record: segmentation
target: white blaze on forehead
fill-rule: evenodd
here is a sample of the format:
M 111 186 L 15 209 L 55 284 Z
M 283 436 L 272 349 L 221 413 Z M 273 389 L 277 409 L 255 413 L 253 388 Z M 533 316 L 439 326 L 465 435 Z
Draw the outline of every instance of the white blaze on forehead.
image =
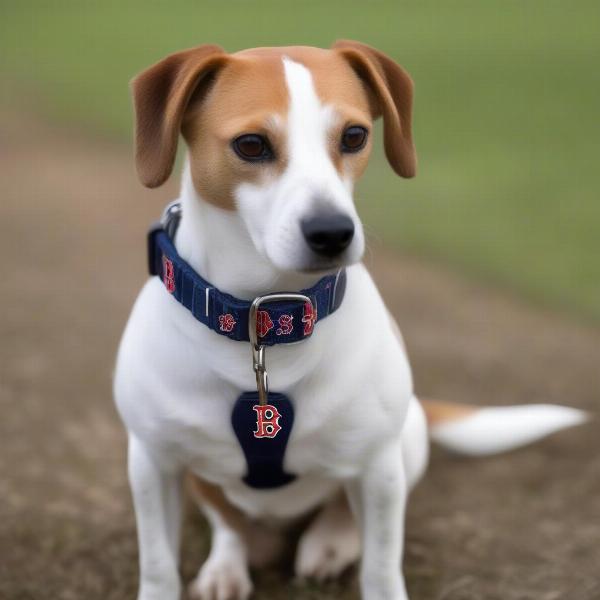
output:
M 335 113 L 332 107 L 323 105 L 316 92 L 310 70 L 303 65 L 284 57 L 283 61 L 286 82 L 290 99 L 288 117 L 288 147 L 290 166 L 297 166 L 301 165 L 305 168 L 312 164 L 326 171 L 335 170 L 327 150 L 328 142 L 328 132 L 335 122 Z
M 259 182 L 243 182 L 237 188 L 238 211 L 245 223 L 255 246 L 280 273 L 329 268 L 317 259 L 307 243 L 302 230 L 302 222 L 317 215 L 340 214 L 350 217 L 355 224 L 355 235 L 343 258 L 347 265 L 359 261 L 364 249 L 364 238 L 352 197 L 352 180 L 350 175 L 340 175 L 334 165 L 332 155 L 332 135 L 340 124 L 340 117 L 333 105 L 323 104 L 316 91 L 311 71 L 305 66 L 284 57 L 283 62 L 285 82 L 289 99 L 287 116 L 280 122 L 286 128 L 287 159 L 284 171 L 265 178 Z

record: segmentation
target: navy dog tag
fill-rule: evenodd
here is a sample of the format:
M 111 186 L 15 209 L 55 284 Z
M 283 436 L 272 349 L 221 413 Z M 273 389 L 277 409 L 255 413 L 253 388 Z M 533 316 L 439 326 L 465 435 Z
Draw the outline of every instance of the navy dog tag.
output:
M 260 406 L 258 392 L 245 392 L 239 397 L 234 406 L 231 418 L 232 425 L 246 459 L 248 471 L 243 480 L 248 486 L 259 489 L 269 489 L 283 486 L 293 481 L 296 477 L 283 471 L 283 465 L 285 452 L 294 421 L 294 410 L 290 399 L 284 394 L 269 392 L 267 405 Z

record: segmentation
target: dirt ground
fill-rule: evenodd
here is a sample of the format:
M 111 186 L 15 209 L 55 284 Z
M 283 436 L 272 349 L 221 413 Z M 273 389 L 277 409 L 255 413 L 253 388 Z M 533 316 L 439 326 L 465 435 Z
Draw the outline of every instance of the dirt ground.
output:
M 175 183 L 157 192 L 146 191 L 136 182 L 129 147 L 93 140 L 12 113 L 0 115 L 0 169 L 2 185 L 0 207 L 1 297 L 0 390 L 0 599 L 129 600 L 136 596 L 137 556 L 132 509 L 126 481 L 124 434 L 111 402 L 110 380 L 116 346 L 132 302 L 145 277 L 144 230 L 175 192 Z M 600 598 L 600 441 L 595 423 L 556 435 L 529 448 L 490 459 L 461 459 L 434 449 L 430 471 L 412 496 L 409 509 L 405 568 L 412 599 L 429 600 L 596 600 Z M 597 411 L 600 386 L 600 331 L 531 306 L 511 296 L 461 279 L 441 269 L 374 248 L 367 260 L 406 336 L 419 394 L 479 404 L 555 402 Z M 357 599 L 355 571 L 340 582 L 322 587 L 292 581 L 289 567 L 255 574 L 257 599 Z M 191 508 L 186 521 L 182 573 L 188 581 L 207 553 L 208 539 L 202 519 Z

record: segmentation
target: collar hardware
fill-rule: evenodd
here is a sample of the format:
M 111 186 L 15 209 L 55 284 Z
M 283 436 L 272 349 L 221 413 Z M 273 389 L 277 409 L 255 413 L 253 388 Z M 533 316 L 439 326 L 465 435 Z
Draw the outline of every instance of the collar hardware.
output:
M 266 363 L 265 346 L 259 342 L 260 330 L 260 326 L 259 317 L 261 316 L 260 309 L 261 305 L 272 302 L 293 303 L 301 303 L 305 310 L 310 314 L 314 314 L 315 308 L 311 299 L 306 295 L 295 293 L 276 293 L 256 297 L 250 306 L 249 315 L 249 337 L 252 349 L 253 367 L 256 377 L 257 389 L 259 397 L 259 404 L 264 407 L 267 403 L 269 390 Z M 291 319 L 288 326 L 291 326 Z M 310 306 L 310 311 L 306 310 Z

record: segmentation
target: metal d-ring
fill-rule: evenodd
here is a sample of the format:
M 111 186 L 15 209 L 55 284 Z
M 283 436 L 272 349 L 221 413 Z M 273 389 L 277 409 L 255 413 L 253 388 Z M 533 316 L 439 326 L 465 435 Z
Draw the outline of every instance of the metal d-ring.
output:
M 182 210 L 181 202 L 178 200 L 174 200 L 167 205 L 164 210 L 160 220 L 161 224 L 171 240 L 175 240 L 175 236 L 181 220 Z
M 266 367 L 265 346 L 260 344 L 257 329 L 257 321 L 259 309 L 263 303 L 280 302 L 296 302 L 305 304 L 308 303 L 314 308 L 312 301 L 309 297 L 302 294 L 292 293 L 276 293 L 257 297 L 252 303 L 249 312 L 249 337 L 252 349 L 253 367 L 256 377 L 256 382 L 259 399 L 259 404 L 263 406 L 267 404 L 269 391 L 268 380 L 268 375 Z

